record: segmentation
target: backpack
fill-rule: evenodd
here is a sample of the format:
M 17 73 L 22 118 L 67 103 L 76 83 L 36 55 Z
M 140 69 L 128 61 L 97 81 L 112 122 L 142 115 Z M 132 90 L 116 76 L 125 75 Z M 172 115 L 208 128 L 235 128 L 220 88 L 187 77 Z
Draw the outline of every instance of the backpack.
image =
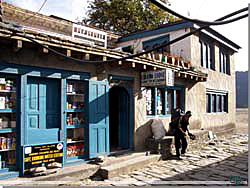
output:
M 171 135 L 175 135 L 176 129 L 177 129 L 180 122 L 179 121 L 181 117 L 183 114 L 182 110 L 179 108 L 177 108 L 173 110 L 171 114 L 171 122 L 169 124 L 169 134 Z

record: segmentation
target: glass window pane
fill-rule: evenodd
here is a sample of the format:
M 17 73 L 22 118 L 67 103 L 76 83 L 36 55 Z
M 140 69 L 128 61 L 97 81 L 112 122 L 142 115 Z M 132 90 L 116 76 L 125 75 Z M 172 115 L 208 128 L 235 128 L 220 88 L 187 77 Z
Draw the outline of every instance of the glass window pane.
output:
M 211 112 L 211 103 L 210 99 L 211 95 L 210 94 L 206 94 L 206 112 L 209 113 Z
M 202 46 L 202 42 L 200 41 L 199 43 L 200 47 L 199 45 L 200 51 L 200 61 L 202 68 L 203 66 L 203 60 L 202 56 L 203 58 Z
M 223 96 L 219 95 L 217 97 L 218 103 L 217 101 L 218 107 L 218 112 L 222 112 L 222 105 L 221 107 L 222 102 L 221 104 L 222 97 Z
M 212 95 L 212 112 L 216 112 L 216 95 Z
M 171 113 L 173 109 L 173 90 L 168 89 L 167 92 L 167 114 L 171 114 Z
M 176 108 L 181 108 L 181 91 L 180 90 L 176 90 Z
M 152 88 L 147 88 L 146 91 L 146 109 L 147 115 L 153 115 L 153 100 L 154 98 Z
M 157 101 L 156 105 L 157 115 L 163 115 L 165 110 L 163 109 L 165 109 L 164 100 L 164 89 L 157 88 Z
M 202 47 L 203 45 L 203 67 L 206 67 L 207 63 L 207 51 L 206 44 L 203 43 Z

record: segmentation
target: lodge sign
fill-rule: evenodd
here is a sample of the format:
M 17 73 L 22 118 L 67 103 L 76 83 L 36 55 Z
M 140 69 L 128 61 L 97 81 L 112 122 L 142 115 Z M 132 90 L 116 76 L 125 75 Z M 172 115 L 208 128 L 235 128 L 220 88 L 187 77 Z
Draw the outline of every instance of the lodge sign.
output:
M 164 86 L 173 86 L 174 84 L 174 74 L 172 70 L 170 69 L 163 69 L 165 70 L 154 71 L 142 72 L 141 75 L 141 86 L 143 87 L 147 87 Z

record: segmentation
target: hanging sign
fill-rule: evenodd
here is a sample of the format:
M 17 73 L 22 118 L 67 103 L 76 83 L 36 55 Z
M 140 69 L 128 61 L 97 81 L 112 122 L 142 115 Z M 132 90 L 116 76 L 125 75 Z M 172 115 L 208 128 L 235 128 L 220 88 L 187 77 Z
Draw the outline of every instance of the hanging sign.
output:
M 47 168 L 49 166 L 53 163 L 55 164 L 56 163 L 60 165 L 58 166 L 62 166 L 63 160 L 63 143 L 56 143 L 54 144 L 39 145 L 31 146 L 25 146 L 24 149 L 24 174 L 28 173 L 30 169 L 43 166 Z
M 170 69 L 164 69 L 162 70 L 156 71 L 142 72 L 141 75 L 141 86 L 143 87 L 147 87 L 164 86 L 174 86 L 174 72 Z

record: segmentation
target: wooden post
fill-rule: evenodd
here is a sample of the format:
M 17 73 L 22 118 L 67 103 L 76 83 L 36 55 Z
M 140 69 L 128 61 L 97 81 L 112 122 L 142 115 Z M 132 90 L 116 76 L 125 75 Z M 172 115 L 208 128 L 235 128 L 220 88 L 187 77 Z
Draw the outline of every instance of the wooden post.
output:
M 90 55 L 91 54 L 87 53 L 85 55 L 85 60 L 90 60 Z
M 67 56 L 70 57 L 71 55 L 71 50 L 67 50 Z

